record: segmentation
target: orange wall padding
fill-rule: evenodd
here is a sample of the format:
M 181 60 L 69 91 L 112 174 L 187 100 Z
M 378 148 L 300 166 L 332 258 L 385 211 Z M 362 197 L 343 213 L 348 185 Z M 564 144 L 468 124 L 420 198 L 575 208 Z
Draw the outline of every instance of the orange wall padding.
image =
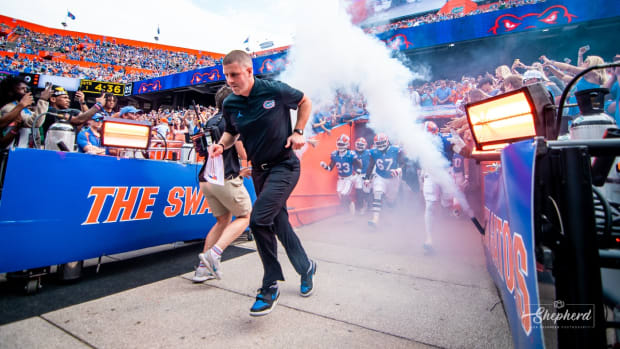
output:
M 337 170 L 327 171 L 320 166 L 321 160 L 330 163 L 330 155 L 336 148 L 336 141 L 341 134 L 345 134 L 355 140 L 352 126 L 348 124 L 332 129 L 331 134 L 321 133 L 310 138 L 318 142 L 316 147 L 307 144 L 303 152 L 300 157 L 301 163 L 301 172 L 299 180 L 287 203 L 289 210 L 289 218 L 292 225 L 296 227 L 314 222 L 342 212 L 343 207 L 340 202 L 336 193 Z
M 19 25 L 36 32 L 52 35 L 57 34 L 65 36 L 70 36 L 83 38 L 86 35 L 94 41 L 99 40 L 105 40 L 109 42 L 115 41 L 118 44 L 123 44 L 132 46 L 143 47 L 154 49 L 159 49 L 172 51 L 185 52 L 199 56 L 202 55 L 208 55 L 217 59 L 223 57 L 224 54 L 201 50 L 192 49 L 172 46 L 127 39 L 117 38 L 106 36 L 59 29 L 47 27 L 13 18 L 1 15 L 0 16 L 0 22 L 12 27 Z
M 27 58 L 30 60 L 37 60 L 41 61 L 43 59 L 37 55 L 31 54 L 18 53 L 18 56 L 20 59 Z M 15 52 L 1 51 L 0 52 L 0 56 L 9 56 L 13 57 L 16 53 Z

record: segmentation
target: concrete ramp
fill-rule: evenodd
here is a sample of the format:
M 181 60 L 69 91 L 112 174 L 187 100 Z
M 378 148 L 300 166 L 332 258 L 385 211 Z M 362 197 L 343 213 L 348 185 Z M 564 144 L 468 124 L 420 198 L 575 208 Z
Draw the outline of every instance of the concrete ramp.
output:
M 371 229 L 366 222 L 367 217 L 338 216 L 297 229 L 309 256 L 317 261 L 316 293 L 308 298 L 299 297 L 299 279 L 281 247 L 279 253 L 287 281 L 281 283 L 280 302 L 271 314 L 258 318 L 250 317 L 248 312 L 262 277 L 262 267 L 257 253 L 251 253 L 222 263 L 223 279 L 194 284 L 188 280 L 193 276 L 188 267 L 188 273 L 91 301 L 0 326 L 0 348 L 178 348 L 213 347 L 247 348 L 261 346 L 284 348 L 298 347 L 307 348 L 405 348 L 428 347 L 455 348 L 510 348 L 512 342 L 503 308 L 495 288 L 486 270 L 480 236 L 469 221 L 446 216 L 438 219 L 438 231 L 435 237 L 435 254 L 425 255 L 423 249 L 423 220 L 419 217 L 398 215 L 394 212 L 385 212 L 381 229 Z M 244 242 L 238 246 L 255 249 L 254 242 Z

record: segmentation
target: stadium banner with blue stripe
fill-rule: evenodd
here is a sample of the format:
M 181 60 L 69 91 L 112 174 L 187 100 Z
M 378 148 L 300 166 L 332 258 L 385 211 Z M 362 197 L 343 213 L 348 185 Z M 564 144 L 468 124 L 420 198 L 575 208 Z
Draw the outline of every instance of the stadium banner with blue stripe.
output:
M 275 73 L 283 71 L 286 67 L 288 63 L 287 57 L 287 53 L 280 53 L 272 55 L 265 56 L 253 59 L 253 64 L 254 74 L 258 75 Z
M 206 84 L 224 80 L 223 72 L 221 65 L 211 67 L 203 68 L 195 70 L 153 78 L 136 82 L 133 83 L 133 95 L 146 94 L 144 93 L 156 92 L 181 87 Z
M 211 83 L 225 80 L 223 73 L 222 64 L 217 66 L 190 71 L 136 82 L 133 85 L 133 94 L 135 95 L 187 86 Z M 261 57 L 253 59 L 253 65 L 254 73 L 258 75 L 276 73 L 284 70 L 287 64 L 286 53 L 280 53 Z
M 536 144 L 531 139 L 510 145 L 502 151 L 500 170 L 487 174 L 484 179 L 485 215 L 486 222 L 484 243 L 487 267 L 501 295 L 516 348 L 544 348 L 542 330 L 539 319 L 535 316 L 538 310 L 539 296 L 534 250 L 533 213 L 533 185 Z
M 197 177 L 201 165 L 142 159 L 132 159 L 44 150 L 18 148 L 10 151 L 0 200 L 0 273 L 53 265 L 139 249 L 173 242 L 203 239 L 215 221 L 199 188 Z M 245 178 L 245 184 L 253 202 L 255 197 L 252 181 Z
M 375 35 L 393 50 L 407 50 L 452 43 L 469 40 L 527 31 L 531 31 L 620 16 L 620 1 L 594 0 L 590 1 L 574 0 L 550 0 L 541 2 L 500 10 L 448 20 L 450 25 L 444 21 L 433 23 L 425 23 L 415 27 L 392 30 Z

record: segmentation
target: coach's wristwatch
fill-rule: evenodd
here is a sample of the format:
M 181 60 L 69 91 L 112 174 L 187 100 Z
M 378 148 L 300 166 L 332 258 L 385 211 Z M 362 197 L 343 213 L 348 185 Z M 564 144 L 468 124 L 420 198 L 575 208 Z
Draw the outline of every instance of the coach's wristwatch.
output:
M 298 135 L 303 135 L 304 132 L 303 129 L 294 129 L 293 132 L 300 134 Z

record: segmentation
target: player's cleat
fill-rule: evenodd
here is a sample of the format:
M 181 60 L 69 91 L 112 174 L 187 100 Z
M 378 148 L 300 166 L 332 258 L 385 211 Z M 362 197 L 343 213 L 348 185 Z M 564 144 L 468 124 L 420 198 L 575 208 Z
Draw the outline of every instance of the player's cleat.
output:
M 210 249 L 207 252 L 199 254 L 199 258 L 208 270 L 219 280 L 221 279 L 222 275 L 220 268 L 220 258 L 214 254 Z
M 452 209 L 452 215 L 457 218 L 461 216 L 462 212 L 462 209 L 460 204 L 456 200 L 453 200 Z
M 316 272 L 316 268 L 317 266 L 316 262 L 312 261 L 311 262 L 311 266 L 310 270 L 306 276 L 302 276 L 301 281 L 300 292 L 301 296 L 306 297 L 311 296 L 314 290 L 314 276 Z
M 429 255 L 433 253 L 434 251 L 432 244 L 426 243 L 423 244 L 424 254 Z
M 250 316 L 261 316 L 269 314 L 277 304 L 279 297 L 280 293 L 277 285 L 273 285 L 267 288 L 262 288 L 258 289 L 258 293 L 256 297 L 256 300 L 250 310 Z
M 216 278 L 205 266 L 202 262 L 201 262 L 197 268 L 196 268 L 194 276 L 192 277 L 192 281 L 196 283 L 199 283 Z

